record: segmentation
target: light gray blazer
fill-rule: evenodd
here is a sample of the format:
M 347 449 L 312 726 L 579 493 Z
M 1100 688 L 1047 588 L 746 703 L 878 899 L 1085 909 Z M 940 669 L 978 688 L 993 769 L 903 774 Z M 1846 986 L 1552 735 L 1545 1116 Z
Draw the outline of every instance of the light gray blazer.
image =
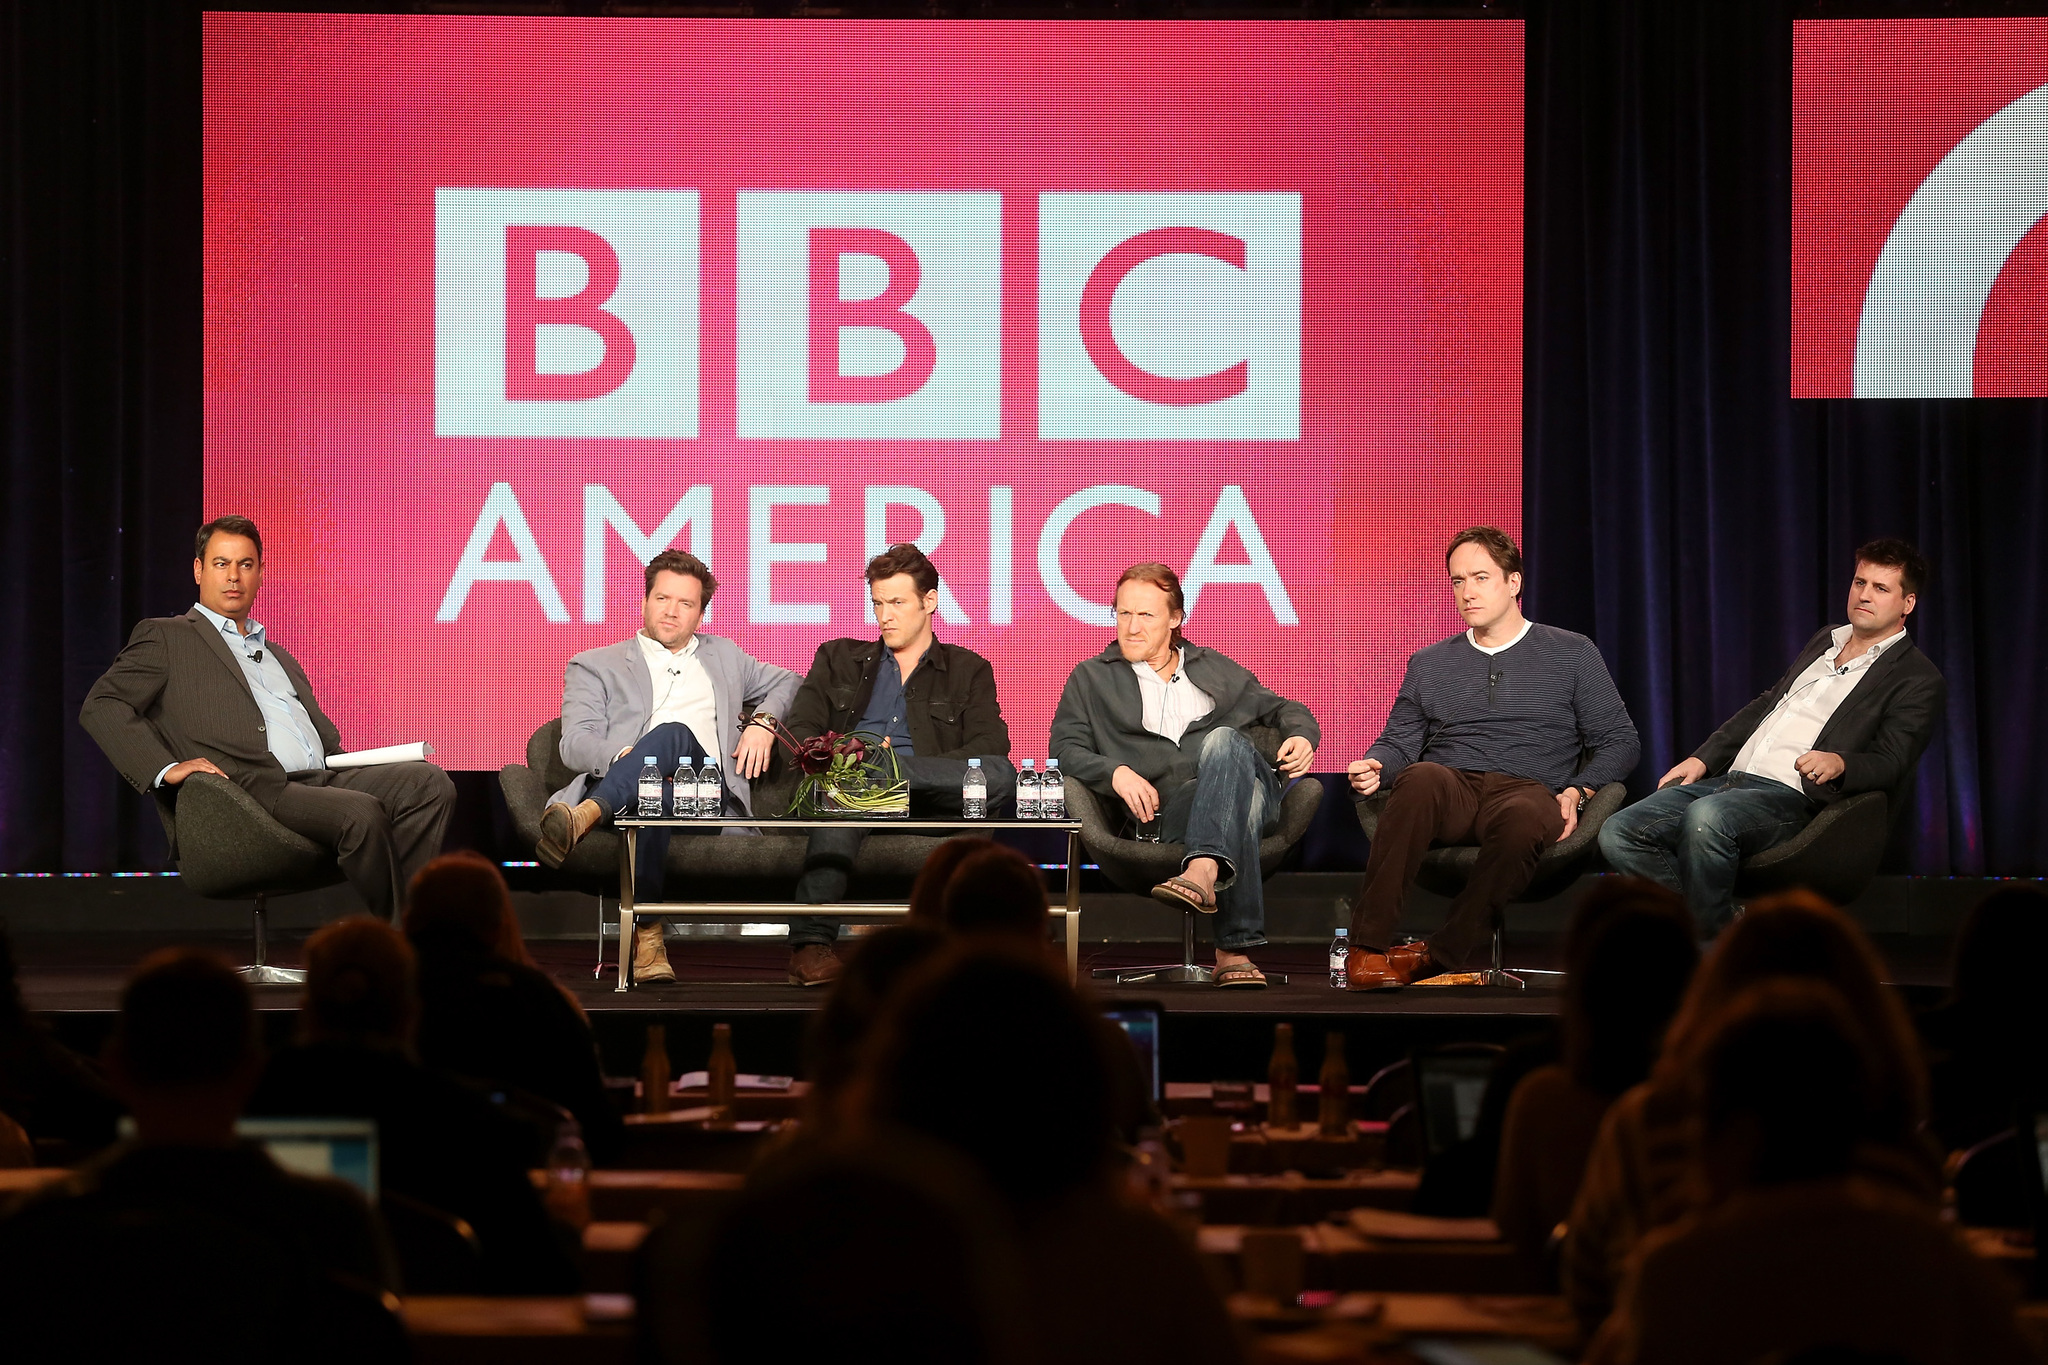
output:
M 560 753 L 565 765 L 578 771 L 574 781 L 549 799 L 574 806 L 608 769 L 621 749 L 633 745 L 646 731 L 654 709 L 651 679 L 637 637 L 575 655 L 565 668 Z M 742 715 L 758 710 L 785 717 L 802 680 L 796 673 L 755 659 L 725 637 L 699 633 L 697 658 L 713 682 L 721 767 L 726 785 L 749 816 L 753 814 L 749 783 L 734 769 L 731 756 L 738 743 Z

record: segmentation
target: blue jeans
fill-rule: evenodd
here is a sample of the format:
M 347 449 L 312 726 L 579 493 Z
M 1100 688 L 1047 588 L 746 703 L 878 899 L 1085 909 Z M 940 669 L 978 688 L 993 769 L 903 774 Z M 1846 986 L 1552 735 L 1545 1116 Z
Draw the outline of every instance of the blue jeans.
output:
M 1684 894 L 1694 916 L 1696 931 L 1703 940 L 1713 937 L 1734 920 L 1734 889 L 1741 860 L 1776 845 L 1806 826 L 1819 808 L 1807 795 L 1772 779 L 1744 773 L 1730 773 L 1689 784 L 1668 786 L 1611 817 L 1602 828 L 1599 843 L 1608 863 L 1619 872 L 1652 880 Z
M 1285 787 L 1272 766 L 1238 730 L 1218 726 L 1202 738 L 1195 779 L 1162 796 L 1159 824 L 1162 841 L 1185 844 L 1183 864 L 1200 856 L 1217 860 L 1215 947 L 1236 953 L 1266 943 L 1259 845 L 1263 837 L 1278 827 Z
M 667 782 L 686 755 L 700 767 L 706 755 L 689 727 L 677 721 L 657 726 L 639 740 L 630 752 L 616 761 L 586 796 L 602 806 L 606 820 L 637 808 L 637 784 L 644 757 L 653 756 L 664 777 L 664 811 L 673 810 L 671 785 Z M 636 901 L 660 902 L 665 892 L 665 861 L 673 828 L 642 829 L 638 834 L 635 864 Z M 836 939 L 837 923 L 812 916 L 789 920 L 789 939 L 792 950 L 812 943 L 829 945 Z M 726 787 L 726 809 L 730 809 L 730 788 Z M 729 760 L 721 759 L 721 777 Z M 687 832 L 710 834 L 709 830 Z

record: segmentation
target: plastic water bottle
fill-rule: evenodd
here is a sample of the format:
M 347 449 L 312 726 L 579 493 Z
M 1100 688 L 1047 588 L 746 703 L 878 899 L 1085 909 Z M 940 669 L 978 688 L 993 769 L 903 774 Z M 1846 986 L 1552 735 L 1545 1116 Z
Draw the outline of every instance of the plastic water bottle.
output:
M 643 765 L 637 781 L 637 817 L 643 819 L 660 819 L 663 813 L 663 778 L 655 756 L 649 755 L 643 758 Z
M 1031 820 L 1041 818 L 1040 779 L 1033 760 L 1025 759 L 1017 780 L 1015 797 L 1016 817 L 1020 820 Z
M 964 818 L 972 820 L 985 819 L 987 814 L 987 784 L 980 758 L 969 758 L 962 790 L 962 812 Z
M 1048 759 L 1040 790 L 1039 813 L 1041 819 L 1065 821 L 1067 814 L 1063 776 L 1057 759 Z
M 1334 989 L 1346 989 L 1348 985 L 1348 928 L 1340 927 L 1335 930 L 1335 936 L 1329 950 L 1329 964 L 1330 986 Z
M 679 819 L 694 818 L 698 813 L 698 782 L 692 758 L 685 755 L 674 773 L 671 784 L 672 816 Z
M 547 1183 L 544 1199 L 546 1209 L 559 1220 L 580 1230 L 591 1222 L 588 1188 L 588 1179 L 591 1163 L 577 1123 L 571 1120 L 560 1122 L 547 1162 Z
M 707 756 L 698 774 L 696 812 L 698 818 L 715 819 L 722 816 L 724 796 L 720 766 L 715 756 Z

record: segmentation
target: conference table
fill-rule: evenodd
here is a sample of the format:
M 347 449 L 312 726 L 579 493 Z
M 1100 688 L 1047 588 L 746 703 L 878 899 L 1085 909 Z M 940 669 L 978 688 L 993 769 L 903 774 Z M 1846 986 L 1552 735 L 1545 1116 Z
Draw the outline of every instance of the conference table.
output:
M 638 836 L 642 830 L 722 831 L 731 828 L 777 833 L 856 826 L 869 835 L 936 832 L 946 836 L 985 834 L 998 830 L 1065 833 L 1065 901 L 1050 912 L 1062 921 L 1070 980 L 1078 979 L 1080 912 L 1081 824 L 1076 820 L 939 818 L 913 816 L 901 817 L 810 819 L 789 817 L 699 818 L 649 818 L 618 816 L 613 824 L 620 833 L 619 959 L 616 992 L 631 989 L 632 939 L 638 915 L 717 922 L 784 920 L 795 914 L 853 922 L 887 922 L 907 918 L 909 905 L 895 902 L 835 902 L 815 905 L 786 902 L 688 901 L 640 902 L 636 899 L 635 872 Z

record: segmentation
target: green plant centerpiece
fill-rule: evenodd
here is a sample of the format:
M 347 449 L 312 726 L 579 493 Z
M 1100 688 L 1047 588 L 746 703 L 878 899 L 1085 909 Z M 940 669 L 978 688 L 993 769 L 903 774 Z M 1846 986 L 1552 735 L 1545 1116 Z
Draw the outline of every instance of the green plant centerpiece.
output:
M 800 818 L 908 818 L 909 788 L 894 750 L 880 736 L 864 731 L 843 733 L 829 731 L 809 739 L 798 740 L 779 722 L 770 722 L 774 734 L 802 776 L 786 814 Z

